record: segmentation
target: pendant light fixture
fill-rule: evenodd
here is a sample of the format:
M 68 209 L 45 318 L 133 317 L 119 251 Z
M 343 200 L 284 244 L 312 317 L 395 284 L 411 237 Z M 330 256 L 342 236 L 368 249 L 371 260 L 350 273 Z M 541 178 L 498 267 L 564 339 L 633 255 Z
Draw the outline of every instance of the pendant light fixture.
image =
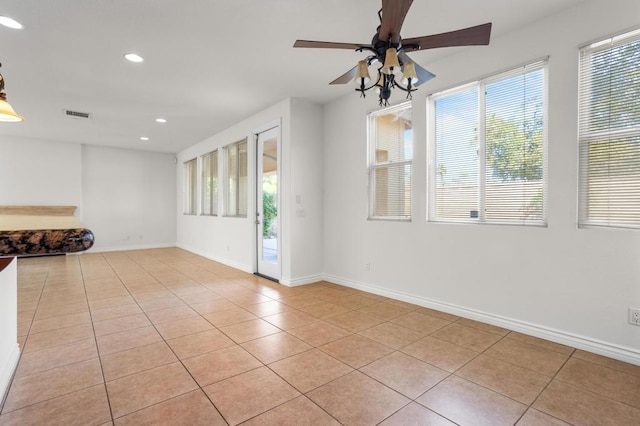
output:
M 25 120 L 23 117 L 15 113 L 15 112 L 11 106 L 7 101 L 6 95 L 4 91 L 5 83 L 3 76 L 0 73 L 0 121 L 7 122 L 17 122 Z

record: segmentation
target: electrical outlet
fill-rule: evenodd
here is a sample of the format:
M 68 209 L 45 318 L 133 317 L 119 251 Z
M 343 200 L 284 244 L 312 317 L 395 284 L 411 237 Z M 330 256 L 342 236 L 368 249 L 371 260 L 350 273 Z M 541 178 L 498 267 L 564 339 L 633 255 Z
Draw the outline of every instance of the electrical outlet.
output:
M 640 309 L 629 308 L 629 322 L 630 324 L 640 326 Z
M 370 262 L 366 262 L 364 266 L 365 271 L 370 271 Z

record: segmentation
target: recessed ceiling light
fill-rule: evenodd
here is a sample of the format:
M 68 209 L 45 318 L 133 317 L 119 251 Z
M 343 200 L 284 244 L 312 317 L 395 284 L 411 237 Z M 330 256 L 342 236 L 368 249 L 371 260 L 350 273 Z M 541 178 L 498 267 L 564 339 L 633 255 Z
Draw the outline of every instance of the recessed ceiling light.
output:
M 0 25 L 2 25 L 9 28 L 16 29 L 22 29 L 23 27 L 24 26 L 15 20 L 9 17 L 4 16 L 0 16 Z
M 156 122 L 161 123 L 166 123 L 167 121 L 166 119 L 162 118 L 158 118 L 157 117 Z
M 144 59 L 140 56 L 134 53 L 128 53 L 123 56 L 126 58 L 126 59 L 132 62 L 139 63 L 144 61 Z
M 142 136 L 144 137 L 140 137 L 140 140 L 144 141 L 148 141 L 149 139 L 149 137 L 148 137 Z

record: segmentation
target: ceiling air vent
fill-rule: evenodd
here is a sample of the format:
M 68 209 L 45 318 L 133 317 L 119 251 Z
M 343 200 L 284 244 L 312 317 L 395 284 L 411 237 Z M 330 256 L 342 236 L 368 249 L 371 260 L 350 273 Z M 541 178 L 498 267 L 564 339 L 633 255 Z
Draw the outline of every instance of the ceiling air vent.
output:
M 89 113 L 74 111 L 65 109 L 64 111 L 65 115 L 74 118 L 80 118 L 87 119 L 91 118 L 91 114 Z

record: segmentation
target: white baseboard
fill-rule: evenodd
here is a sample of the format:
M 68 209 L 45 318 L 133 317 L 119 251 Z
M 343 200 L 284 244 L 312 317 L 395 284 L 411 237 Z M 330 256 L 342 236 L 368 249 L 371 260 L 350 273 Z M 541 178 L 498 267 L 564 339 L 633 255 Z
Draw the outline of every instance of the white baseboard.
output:
M 19 360 L 20 356 L 20 349 L 18 344 L 16 343 L 4 368 L 0 373 L 0 408 L 7 394 L 8 390 Z
M 324 280 L 324 275 L 320 274 L 316 274 L 318 275 L 313 275 L 294 279 L 288 278 L 284 278 L 284 277 L 279 280 L 280 283 L 289 287 L 299 286 L 313 283 Z
M 196 249 L 187 245 L 177 243 L 175 246 L 206 258 L 223 264 L 236 269 L 252 274 L 255 272 L 253 267 L 228 259 L 216 256 L 204 251 Z
M 365 283 L 330 275 L 324 275 L 324 280 L 356 289 L 426 307 L 466 318 L 472 319 L 543 339 L 573 347 L 632 364 L 640 365 L 640 351 L 591 338 L 562 331 L 535 324 L 504 317 L 459 306 L 440 302 L 434 300 L 405 293 L 382 288 Z
M 151 244 L 131 245 L 119 246 L 97 247 L 93 247 L 87 251 L 83 252 L 74 253 L 72 254 L 94 253 L 107 252 L 120 251 L 143 250 L 151 249 L 164 248 L 176 247 L 176 243 L 160 243 L 156 244 Z

